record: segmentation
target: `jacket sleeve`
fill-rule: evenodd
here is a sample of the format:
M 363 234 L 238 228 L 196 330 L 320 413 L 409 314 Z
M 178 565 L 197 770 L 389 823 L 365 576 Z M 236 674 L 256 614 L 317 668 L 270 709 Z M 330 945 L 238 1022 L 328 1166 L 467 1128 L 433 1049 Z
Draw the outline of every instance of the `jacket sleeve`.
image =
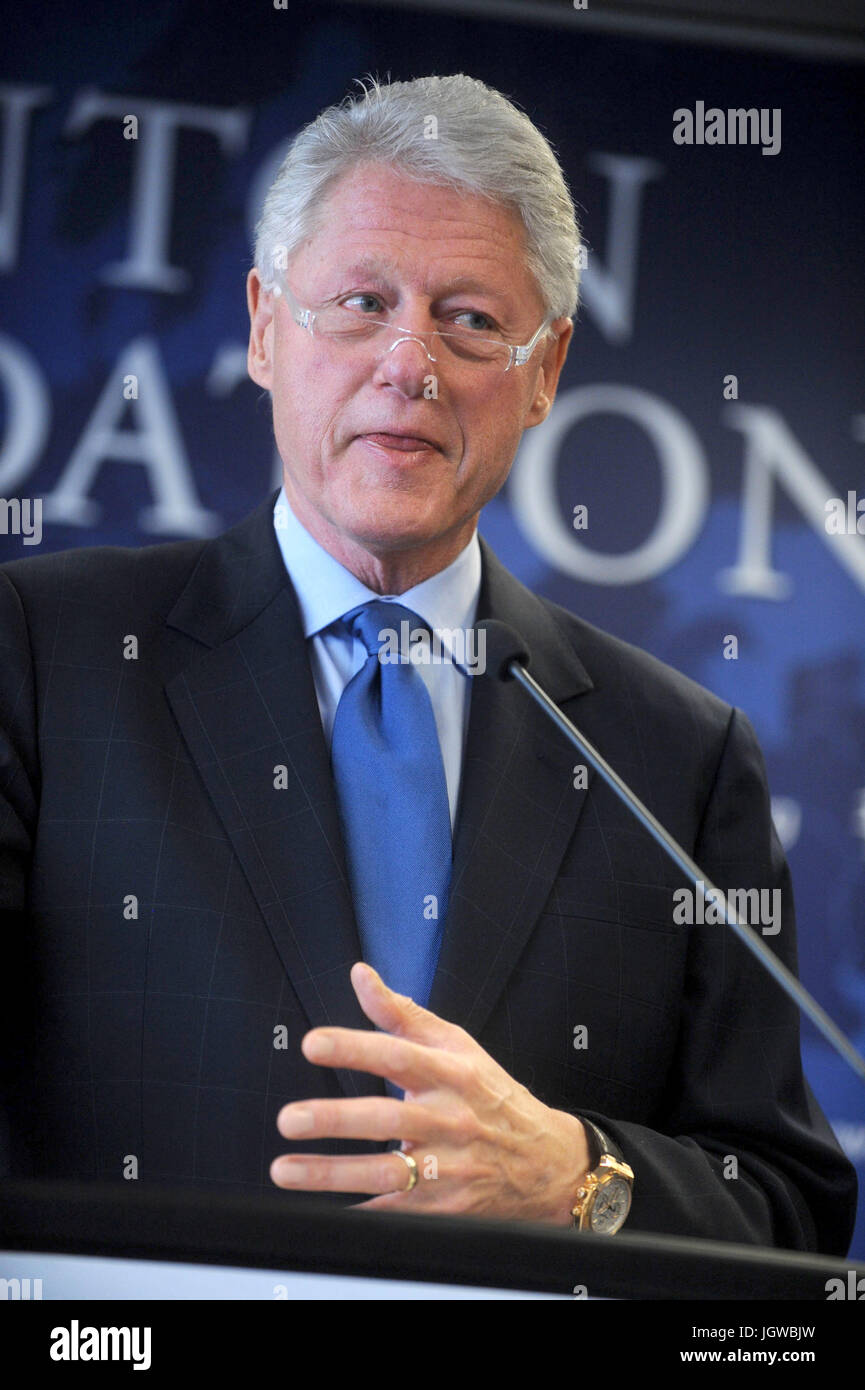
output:
M 690 934 L 678 1045 L 662 1101 L 651 1127 L 585 1112 L 617 1141 L 635 1174 L 632 1207 L 625 1230 L 719 1239 L 845 1256 L 855 1223 L 857 1181 L 802 1073 L 798 1010 L 731 929 L 720 923 L 682 927 Z M 762 938 L 792 971 L 797 971 L 796 927 L 789 869 L 772 823 L 764 764 L 754 731 L 742 711 L 732 711 L 719 764 L 691 856 L 720 889 L 768 889 L 765 906 L 780 902 L 780 927 L 761 918 Z

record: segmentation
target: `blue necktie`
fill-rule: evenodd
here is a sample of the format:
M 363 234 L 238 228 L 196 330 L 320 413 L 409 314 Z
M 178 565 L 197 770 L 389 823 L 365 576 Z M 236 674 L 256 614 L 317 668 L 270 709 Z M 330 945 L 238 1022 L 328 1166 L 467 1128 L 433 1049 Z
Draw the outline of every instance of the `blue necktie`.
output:
M 331 754 L 351 883 L 364 960 L 371 964 L 389 987 L 425 1006 L 432 986 L 446 913 L 452 855 L 450 818 L 446 779 L 431 701 L 422 677 L 408 658 L 408 646 L 402 639 L 408 630 L 429 630 L 418 616 L 400 604 L 372 601 L 345 615 L 343 622 L 365 645 L 369 658 L 344 689 L 334 719 Z M 396 634 L 393 639 L 378 634 L 386 629 Z

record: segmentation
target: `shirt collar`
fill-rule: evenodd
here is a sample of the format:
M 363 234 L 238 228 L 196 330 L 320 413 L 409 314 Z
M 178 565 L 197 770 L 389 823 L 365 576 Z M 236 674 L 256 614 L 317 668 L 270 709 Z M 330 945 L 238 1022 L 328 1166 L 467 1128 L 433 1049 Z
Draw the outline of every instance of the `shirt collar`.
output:
M 282 487 L 274 505 L 274 529 L 288 574 L 298 599 L 304 636 L 308 638 L 328 627 L 353 608 L 371 600 L 385 597 L 372 591 L 338 561 L 315 540 L 295 515 Z M 432 630 L 474 626 L 481 581 L 481 553 L 476 529 L 471 539 L 449 566 L 393 599 L 420 616 Z

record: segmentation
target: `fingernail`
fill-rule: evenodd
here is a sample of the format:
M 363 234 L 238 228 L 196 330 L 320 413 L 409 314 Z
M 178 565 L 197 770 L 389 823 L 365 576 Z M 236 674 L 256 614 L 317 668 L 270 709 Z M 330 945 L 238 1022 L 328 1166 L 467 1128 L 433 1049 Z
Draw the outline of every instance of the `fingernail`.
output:
M 280 1124 L 280 1131 L 284 1136 L 300 1134 L 310 1131 L 314 1125 L 314 1117 L 313 1112 L 306 1110 L 294 1110 L 286 1113 L 283 1117 Z
M 315 1056 L 322 1057 L 327 1056 L 332 1054 L 334 1050 L 334 1043 L 332 1039 L 325 1035 L 318 1035 L 308 1038 L 307 1047 Z

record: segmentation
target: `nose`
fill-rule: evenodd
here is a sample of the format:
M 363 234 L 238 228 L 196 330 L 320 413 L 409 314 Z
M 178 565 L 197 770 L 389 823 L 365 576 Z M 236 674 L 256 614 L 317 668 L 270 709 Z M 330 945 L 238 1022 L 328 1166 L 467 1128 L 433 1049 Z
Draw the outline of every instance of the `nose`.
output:
M 405 396 L 415 398 L 422 395 L 431 375 L 437 372 L 437 364 L 432 339 L 427 340 L 412 334 L 401 334 L 396 330 L 383 332 L 383 349 L 376 368 L 374 379 L 377 384 L 394 386 Z

